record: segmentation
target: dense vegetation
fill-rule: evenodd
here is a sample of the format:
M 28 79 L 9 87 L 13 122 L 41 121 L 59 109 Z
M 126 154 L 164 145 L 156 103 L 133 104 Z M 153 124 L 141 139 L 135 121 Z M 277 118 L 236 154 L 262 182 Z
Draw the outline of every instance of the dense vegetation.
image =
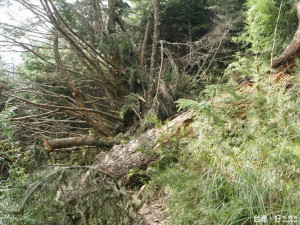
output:
M 22 62 L 14 68 L 0 60 L 0 224 L 93 224 L 141 224 L 137 213 L 143 203 L 167 197 L 166 208 L 168 224 L 248 224 L 263 223 L 274 224 L 276 216 L 292 218 L 294 224 L 299 223 L 299 206 L 300 124 L 299 58 L 279 69 L 280 79 L 276 77 L 277 71 L 271 68 L 272 63 L 292 40 L 298 24 L 297 13 L 293 6 L 296 0 L 155 0 L 109 1 L 93 0 L 42 0 L 38 2 L 17 0 L 12 3 L 32 13 L 30 21 L 10 24 L 0 23 L 1 35 L 7 46 L 17 51 L 22 47 Z M 107 151 L 115 144 L 125 144 L 152 127 L 161 128 L 163 123 L 168 124 L 167 119 L 183 109 L 193 111 L 193 121 L 177 130 L 168 130 L 160 133 L 158 148 L 139 147 L 139 151 L 153 157 L 154 161 L 146 168 L 132 168 L 126 184 L 112 176 L 108 172 L 95 169 L 100 152 Z M 142 200 L 138 204 L 132 195 L 143 186 Z
M 165 166 L 152 168 L 150 172 L 152 179 L 150 186 L 157 186 L 169 195 L 168 212 L 172 224 L 250 224 L 254 222 L 254 217 L 266 215 L 270 224 L 274 224 L 276 215 L 290 216 L 298 214 L 300 208 L 298 203 L 299 195 L 299 111 L 299 77 L 295 82 L 295 88 L 286 93 L 283 87 L 266 82 L 256 83 L 260 89 L 250 94 L 246 91 L 238 94 L 233 94 L 232 87 L 223 85 L 221 90 L 215 86 L 210 86 L 212 93 L 208 94 L 207 99 L 215 98 L 211 103 L 181 100 L 178 102 L 180 107 L 196 110 L 196 118 L 187 134 L 174 140 L 158 152 L 160 160 L 158 164 Z M 177 163 L 168 164 L 169 157 L 176 158 Z M 222 91 L 222 94 L 215 95 L 215 91 Z M 189 138 L 189 132 L 193 132 L 193 136 Z M 220 102 L 221 106 L 216 107 Z

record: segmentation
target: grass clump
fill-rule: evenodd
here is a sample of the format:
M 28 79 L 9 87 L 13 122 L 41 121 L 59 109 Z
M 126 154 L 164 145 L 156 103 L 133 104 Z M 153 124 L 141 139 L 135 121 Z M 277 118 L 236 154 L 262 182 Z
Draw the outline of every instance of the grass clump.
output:
M 274 224 L 276 215 L 287 216 L 299 216 L 300 208 L 299 200 L 300 196 L 299 188 L 300 184 L 300 100 L 299 78 L 297 78 L 290 90 L 286 91 L 277 84 L 270 84 L 266 82 L 259 83 L 259 89 L 249 92 L 234 93 L 227 87 L 222 90 L 229 90 L 227 94 L 216 96 L 207 96 L 211 101 L 198 102 L 183 100 L 179 100 L 179 107 L 196 110 L 196 116 L 192 125 L 194 135 L 187 140 L 178 153 L 176 162 L 170 164 L 152 175 L 151 185 L 157 185 L 169 195 L 168 211 L 171 224 L 254 224 L 254 219 L 258 216 L 266 216 L 268 224 Z

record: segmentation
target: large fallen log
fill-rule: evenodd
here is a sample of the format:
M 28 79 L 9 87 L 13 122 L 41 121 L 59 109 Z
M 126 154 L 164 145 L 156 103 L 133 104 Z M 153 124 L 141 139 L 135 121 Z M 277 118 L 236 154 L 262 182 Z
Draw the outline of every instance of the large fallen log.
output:
M 146 132 L 139 137 L 124 144 L 116 145 L 108 152 L 102 152 L 96 156 L 95 161 L 93 167 L 101 171 L 104 171 L 117 179 L 124 180 L 131 169 L 138 168 L 143 169 L 147 168 L 148 164 L 154 160 L 152 156 L 142 153 L 139 149 L 144 148 L 154 149 L 160 145 L 156 142 L 162 133 L 166 133 L 171 136 L 174 135 L 179 128 L 186 125 L 190 123 L 194 114 L 193 112 L 189 111 L 185 111 L 177 116 L 172 120 L 165 125 L 161 129 L 155 128 L 151 129 Z
M 277 68 L 284 64 L 288 62 L 297 55 L 300 51 L 300 2 L 298 2 L 294 4 L 295 9 L 296 8 L 298 20 L 299 21 L 298 28 L 291 42 L 285 49 L 279 57 L 272 62 L 272 68 Z

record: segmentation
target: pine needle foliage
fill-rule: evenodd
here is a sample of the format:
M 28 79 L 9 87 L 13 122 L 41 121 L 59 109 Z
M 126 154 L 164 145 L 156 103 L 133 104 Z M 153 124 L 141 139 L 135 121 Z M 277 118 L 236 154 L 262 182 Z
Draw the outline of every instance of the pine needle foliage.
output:
M 19 144 L 14 137 L 13 125 L 12 125 L 10 120 L 12 116 L 14 116 L 15 107 L 9 107 L 7 103 L 4 109 L 0 113 L 0 185 L 6 178 L 10 177 L 11 182 L 18 179 L 25 174 L 25 170 L 30 166 L 32 162 L 29 154 L 23 151 Z M 29 163 L 26 165 L 24 164 Z
M 296 0 L 247 0 L 246 4 L 247 8 L 245 13 L 246 19 L 246 25 L 243 33 L 240 37 L 236 38 L 243 43 L 247 50 L 247 51 L 257 55 L 258 54 L 265 59 L 270 59 L 273 50 L 275 56 L 281 53 L 284 49 L 290 42 L 297 28 L 298 22 L 295 11 L 292 4 L 298 1 Z M 275 39 L 275 44 L 274 49 L 271 48 Z M 273 32 L 276 28 L 277 32 Z M 275 19 L 278 18 L 278 21 Z
M 25 185 L 25 192 L 22 188 L 11 190 L 9 194 L 12 198 L 7 207 L 1 214 L 0 223 L 9 224 L 45 224 L 45 222 L 50 225 L 53 224 L 93 224 L 97 225 L 108 224 L 128 224 L 132 223 L 133 219 L 130 215 L 130 201 L 125 189 L 121 188 L 116 180 L 106 173 L 99 171 L 87 166 L 78 166 L 56 165 L 42 172 L 34 174 L 31 182 Z

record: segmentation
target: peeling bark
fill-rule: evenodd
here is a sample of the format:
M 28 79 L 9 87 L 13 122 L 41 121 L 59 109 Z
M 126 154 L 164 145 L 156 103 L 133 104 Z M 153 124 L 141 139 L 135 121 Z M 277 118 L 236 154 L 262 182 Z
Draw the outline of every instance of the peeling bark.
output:
M 272 68 L 277 68 L 279 67 L 290 60 L 298 54 L 300 50 L 300 2 L 298 2 L 294 4 L 295 9 L 296 8 L 298 20 L 299 22 L 298 28 L 291 42 L 277 59 L 272 62 Z

